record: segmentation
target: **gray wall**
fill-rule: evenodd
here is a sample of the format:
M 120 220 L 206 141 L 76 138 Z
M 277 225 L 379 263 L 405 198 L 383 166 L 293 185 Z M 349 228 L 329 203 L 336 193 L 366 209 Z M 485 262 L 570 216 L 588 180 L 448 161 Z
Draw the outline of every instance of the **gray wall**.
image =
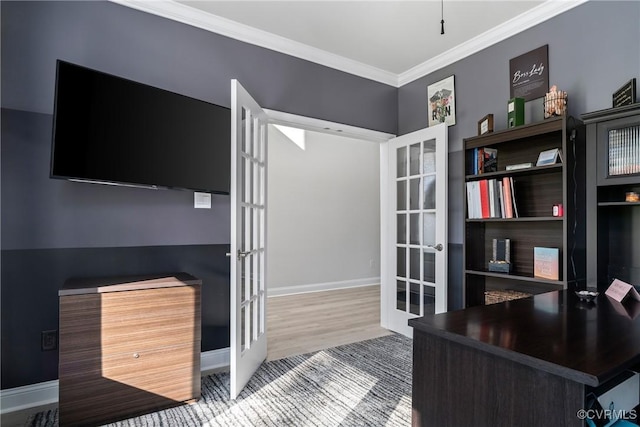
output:
M 569 112 L 574 115 L 610 106 L 611 93 L 629 79 L 640 75 L 640 2 L 590 2 L 421 79 L 397 89 L 111 3 L 103 2 L 1 2 L 2 186 L 2 273 L 2 389 L 54 379 L 57 375 L 57 353 L 40 351 L 40 330 L 57 328 L 57 290 L 69 276 L 150 273 L 181 269 L 203 277 L 203 351 L 228 346 L 228 262 L 221 259 L 229 244 L 228 198 L 215 196 L 213 211 L 191 210 L 192 193 L 112 188 L 47 180 L 55 62 L 59 58 L 221 105 L 229 106 L 229 79 L 238 78 L 266 108 L 392 133 L 406 133 L 426 126 L 426 86 L 452 74 L 456 75 L 457 125 L 450 128 L 450 282 L 453 306 L 459 304 L 462 228 L 462 138 L 476 134 L 477 120 L 489 113 L 495 114 L 497 130 L 505 127 L 509 59 L 549 43 L 550 81 L 569 93 Z M 529 106 L 528 120 L 542 108 Z
M 269 247 L 267 266 L 269 289 L 283 295 L 290 287 L 318 285 L 340 282 L 347 284 L 378 284 L 380 273 L 380 149 L 378 143 L 307 131 L 305 150 L 301 149 L 277 130 L 270 126 L 269 141 L 268 201 L 269 205 L 267 234 Z
M 57 352 L 40 352 L 40 331 L 58 328 L 57 290 L 71 276 L 102 276 L 186 271 L 203 279 L 203 330 L 202 349 L 206 351 L 229 346 L 229 266 L 227 257 L 230 235 L 229 196 L 213 196 L 212 210 L 193 210 L 193 193 L 171 190 L 157 191 L 66 182 L 48 179 L 56 59 L 61 59 L 225 106 L 230 105 L 230 80 L 237 77 L 264 107 L 391 133 L 397 132 L 397 89 L 291 57 L 108 2 L 1 2 L 1 92 L 2 96 L 1 163 L 1 233 L 2 389 L 57 379 Z
M 506 129 L 507 101 L 509 97 L 509 60 L 548 43 L 550 84 L 568 92 L 569 114 L 578 117 L 583 113 L 611 107 L 612 93 L 633 77 L 640 78 L 640 2 L 608 2 L 594 1 L 586 3 L 521 33 L 400 88 L 398 96 L 398 134 L 404 134 L 427 126 L 426 89 L 428 85 L 451 75 L 455 75 L 456 106 L 456 125 L 449 127 L 449 227 L 449 246 L 457 255 L 449 261 L 450 308 L 459 308 L 461 303 L 461 248 L 464 220 L 462 208 L 463 195 L 462 144 L 463 138 L 477 135 L 477 122 L 488 113 L 494 114 L 494 130 Z M 526 103 L 525 123 L 543 119 L 541 99 Z

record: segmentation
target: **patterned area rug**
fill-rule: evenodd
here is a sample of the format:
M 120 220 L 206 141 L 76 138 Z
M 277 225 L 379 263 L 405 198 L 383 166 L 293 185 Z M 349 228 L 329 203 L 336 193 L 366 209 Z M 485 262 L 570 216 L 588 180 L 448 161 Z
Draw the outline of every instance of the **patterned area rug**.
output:
M 237 399 L 229 401 L 229 373 L 219 373 L 203 378 L 201 399 L 195 404 L 185 405 L 122 421 L 109 426 L 169 426 L 173 427 L 192 426 L 408 426 L 411 422 L 411 399 L 412 341 L 399 334 L 333 348 L 313 353 L 264 363 Z M 35 414 L 27 425 L 40 427 L 57 426 L 58 413 L 56 409 Z
M 485 292 L 485 304 L 487 305 L 517 299 L 528 297 L 533 295 L 532 294 L 511 290 L 490 290 Z

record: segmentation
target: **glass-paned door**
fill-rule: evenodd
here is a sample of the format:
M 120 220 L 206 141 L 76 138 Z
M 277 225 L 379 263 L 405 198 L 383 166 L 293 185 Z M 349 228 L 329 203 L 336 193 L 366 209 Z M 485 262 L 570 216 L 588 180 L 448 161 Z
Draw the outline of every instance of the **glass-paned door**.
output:
M 265 280 L 266 252 L 266 215 L 267 117 L 261 108 L 236 80 L 232 80 L 232 160 L 231 199 L 231 262 L 230 369 L 230 398 L 235 399 L 267 355 L 266 312 L 266 284 Z
M 386 174 L 386 211 L 383 222 L 383 258 L 386 266 L 382 274 L 382 297 L 384 301 L 382 311 L 383 326 L 408 336 L 413 334 L 407 322 L 410 318 L 422 316 L 427 313 L 437 313 L 446 311 L 447 305 L 447 149 L 447 125 L 438 125 L 390 140 L 383 151 L 383 158 L 387 161 Z

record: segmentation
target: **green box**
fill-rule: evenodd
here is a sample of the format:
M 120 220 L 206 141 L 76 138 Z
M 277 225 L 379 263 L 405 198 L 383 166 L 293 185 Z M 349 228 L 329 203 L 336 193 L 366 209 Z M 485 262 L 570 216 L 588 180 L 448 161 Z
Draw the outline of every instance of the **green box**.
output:
M 508 101 L 508 123 L 507 127 L 512 128 L 524 124 L 524 98 L 513 98 Z

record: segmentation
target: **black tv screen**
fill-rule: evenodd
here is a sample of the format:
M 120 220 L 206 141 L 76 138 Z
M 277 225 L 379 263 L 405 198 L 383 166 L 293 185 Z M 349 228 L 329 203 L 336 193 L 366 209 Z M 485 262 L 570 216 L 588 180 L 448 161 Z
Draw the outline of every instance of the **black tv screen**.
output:
M 59 60 L 57 64 L 52 153 L 50 177 L 57 178 L 140 185 L 144 186 L 185 189 L 226 194 L 230 192 L 230 109 Z

